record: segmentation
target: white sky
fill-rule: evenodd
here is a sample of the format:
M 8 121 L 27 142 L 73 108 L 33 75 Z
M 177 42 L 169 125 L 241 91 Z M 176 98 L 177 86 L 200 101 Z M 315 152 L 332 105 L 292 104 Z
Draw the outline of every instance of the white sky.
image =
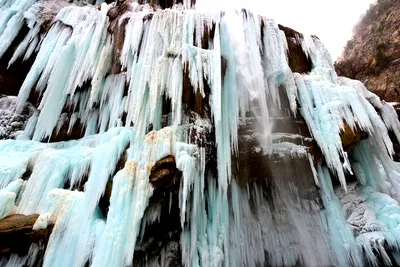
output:
M 370 4 L 377 0 L 197 0 L 196 9 L 204 10 L 217 9 L 223 9 L 228 7 L 239 8 L 245 7 L 253 10 L 257 13 L 265 15 L 269 18 L 273 19 L 278 23 L 291 28 L 305 34 L 313 34 L 319 37 L 330 52 L 334 62 L 339 57 L 346 43 L 352 36 L 352 31 L 353 27 L 358 21 L 360 17 L 368 8 Z

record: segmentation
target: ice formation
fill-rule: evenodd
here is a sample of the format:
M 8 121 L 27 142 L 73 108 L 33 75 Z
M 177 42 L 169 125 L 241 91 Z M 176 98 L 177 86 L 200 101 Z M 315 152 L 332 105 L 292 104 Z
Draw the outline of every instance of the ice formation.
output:
M 16 113 L 15 110 L 17 99 L 15 96 L 0 96 L 0 139 L 16 138 L 26 126 L 29 118 L 35 113 L 36 110 L 30 103 L 25 106 L 20 114 Z
M 108 4 L 97 1 L 89 4 L 30 0 L 2 0 L 0 4 L 0 57 L 6 52 L 24 26 L 26 32 L 10 60 L 11 65 L 35 56 L 34 62 L 19 91 L 18 98 L 3 111 L 5 98 L 0 99 L 1 119 L 10 112 L 22 113 L 33 91 L 41 96 L 37 111 L 33 110 L 23 132 L 16 139 L 0 140 L 0 218 L 15 214 L 40 214 L 32 230 L 39 230 L 54 225 L 43 256 L 43 266 L 97 266 L 166 265 L 169 251 L 179 250 L 182 266 L 293 266 L 297 264 L 309 266 L 357 266 L 387 264 L 399 264 L 400 235 L 399 231 L 400 165 L 391 159 L 394 150 L 390 132 L 400 141 L 400 123 L 393 107 L 368 91 L 360 82 L 337 76 L 328 53 L 317 38 L 299 35 L 295 39 L 313 65 L 310 73 L 293 73 L 289 66 L 287 37 L 275 22 L 246 10 L 230 10 L 209 14 L 190 9 L 190 1 L 166 10 L 127 1 Z M 135 262 L 136 250 L 141 245 L 147 226 L 160 221 L 163 211 L 149 204 L 156 189 L 149 180 L 152 168 L 160 159 L 173 154 L 180 177 L 178 197 L 180 237 L 178 250 L 172 241 L 162 249 L 158 258 L 147 258 L 139 264 Z M 238 166 L 241 139 L 256 143 L 252 151 L 267 161 L 269 172 L 264 179 L 242 183 Z M 277 130 L 274 118 L 304 118 L 310 136 Z M 346 124 L 354 131 L 361 131 L 369 137 L 358 143 L 349 154 L 343 146 L 340 138 Z M 33 245 L 25 258 L 14 255 L 0 262 L 7 266 L 29 265 L 41 248 Z M 291 177 L 282 176 L 276 166 L 305 161 L 308 171 Z M 68 134 L 80 128 L 82 139 L 62 142 L 48 142 L 63 130 Z M 109 207 L 105 214 L 98 206 L 110 180 L 112 185 Z M 355 193 L 346 180 L 353 173 L 360 187 Z M 252 120 L 255 130 L 246 136 L 238 132 Z M 337 177 L 342 187 L 341 198 L 336 195 L 332 183 Z M 309 144 L 315 142 L 323 157 L 316 158 Z M 356 194 L 357 204 L 349 209 L 347 199 Z M 214 153 L 216 166 L 212 167 L 210 153 Z M 368 222 L 357 225 L 358 215 Z M 122 158 L 125 167 L 115 169 Z M 174 201 L 170 192 L 169 213 Z

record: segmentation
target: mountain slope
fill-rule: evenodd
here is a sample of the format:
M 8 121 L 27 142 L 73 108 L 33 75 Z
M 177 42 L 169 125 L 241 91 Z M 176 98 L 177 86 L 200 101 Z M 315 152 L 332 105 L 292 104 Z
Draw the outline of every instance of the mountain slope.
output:
M 343 54 L 339 60 L 335 63 L 335 68 L 339 75 L 345 76 L 363 81 L 369 89 L 386 101 L 400 102 L 400 0 L 380 0 L 374 5 L 372 5 L 354 29 L 354 36 L 347 44 Z

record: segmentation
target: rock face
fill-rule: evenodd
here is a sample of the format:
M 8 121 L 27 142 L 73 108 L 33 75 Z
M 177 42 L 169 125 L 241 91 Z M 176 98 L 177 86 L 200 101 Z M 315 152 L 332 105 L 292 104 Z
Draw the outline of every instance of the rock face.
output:
M 336 70 L 339 75 L 362 81 L 373 92 L 386 101 L 393 102 L 400 102 L 400 5 L 398 0 L 380 0 L 374 6 L 373 4 L 354 29 L 354 36 L 346 45 L 343 55 L 335 64 Z
M 341 139 L 344 150 L 348 152 L 361 140 L 362 134 L 361 130 L 357 127 L 354 131 L 345 121 L 344 123 L 344 128 L 341 134 Z
M 290 68 L 293 72 L 304 73 L 308 73 L 311 71 L 312 67 L 311 59 L 305 54 L 301 45 L 300 39 L 304 37 L 302 34 L 290 28 L 284 26 L 279 24 L 279 27 L 285 34 L 288 45 L 288 59 Z
M 31 245 L 35 243 L 42 243 L 45 245 L 52 231 L 53 225 L 51 225 L 47 228 L 42 230 L 37 230 L 35 231 L 32 229 L 39 215 L 31 215 L 27 216 L 16 214 L 18 215 L 12 215 L 1 220 L 0 221 L 0 255 L 3 257 L 15 253 L 19 255 L 25 255 L 28 251 Z
M 0 60 L 0 94 L 16 96 L 22 84 L 34 61 L 34 57 L 30 58 L 25 61 L 18 64 L 13 65 L 9 66 L 9 62 L 17 48 L 18 44 L 22 41 L 24 37 L 27 33 L 29 29 L 28 27 L 23 27 L 17 37 L 3 56 Z

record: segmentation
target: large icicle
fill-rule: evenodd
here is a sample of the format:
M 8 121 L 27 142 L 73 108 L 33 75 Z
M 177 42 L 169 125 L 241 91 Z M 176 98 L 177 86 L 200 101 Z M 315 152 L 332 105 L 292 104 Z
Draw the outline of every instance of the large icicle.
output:
M 320 182 L 322 191 L 322 199 L 325 207 L 331 241 L 332 249 L 334 253 L 334 262 L 340 266 L 363 266 L 363 261 L 361 252 L 361 248 L 357 243 L 349 226 L 347 225 L 340 202 L 333 190 L 331 179 L 328 169 L 319 165 L 318 168 L 318 174 L 320 178 Z
M 140 230 L 140 223 L 153 191 L 153 188 L 149 181 L 149 176 L 151 167 L 155 162 L 163 157 L 173 153 L 173 131 L 169 128 L 165 128 L 157 132 L 152 132 L 147 135 L 143 143 L 139 142 L 133 142 L 128 152 L 128 159 L 123 170 L 119 171 L 113 179 L 113 188 L 110 203 L 110 208 L 105 228 L 98 243 L 96 245 L 92 262 L 92 266 L 100 266 L 105 262 L 114 266 L 128 266 L 132 264 L 136 240 Z

